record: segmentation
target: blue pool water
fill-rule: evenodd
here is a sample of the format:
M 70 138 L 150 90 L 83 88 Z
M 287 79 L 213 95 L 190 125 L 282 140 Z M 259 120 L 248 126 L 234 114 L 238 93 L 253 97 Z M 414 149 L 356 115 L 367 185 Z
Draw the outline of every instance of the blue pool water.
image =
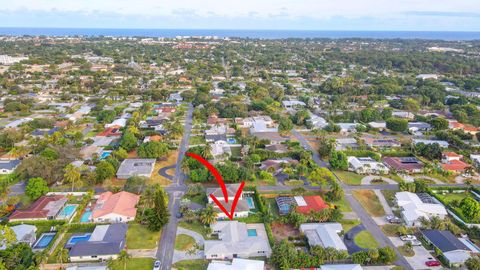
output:
M 103 151 L 100 156 L 99 159 L 101 160 L 105 159 L 109 156 L 111 155 L 112 151 Z
M 62 209 L 57 218 L 58 219 L 67 219 L 71 217 L 77 209 L 78 205 L 73 205 L 67 205 Z
M 56 232 L 52 232 L 54 233 L 43 233 L 34 245 L 33 248 L 34 249 L 44 249 L 48 246 L 55 236 L 56 234 Z
M 90 233 L 87 233 L 83 235 L 77 235 L 73 236 L 68 240 L 67 245 L 73 245 L 78 242 L 83 241 L 88 241 L 90 239 L 91 235 Z
M 253 209 L 255 208 L 254 201 L 252 197 L 246 197 L 246 199 L 249 209 Z
M 249 237 L 255 237 L 257 236 L 257 232 L 256 229 L 247 229 L 247 233 Z
M 90 211 L 85 211 L 80 220 L 81 223 L 85 223 L 91 221 L 89 220 L 92 214 L 92 212 Z
M 235 144 L 237 142 L 235 138 L 227 138 L 227 142 L 230 144 Z

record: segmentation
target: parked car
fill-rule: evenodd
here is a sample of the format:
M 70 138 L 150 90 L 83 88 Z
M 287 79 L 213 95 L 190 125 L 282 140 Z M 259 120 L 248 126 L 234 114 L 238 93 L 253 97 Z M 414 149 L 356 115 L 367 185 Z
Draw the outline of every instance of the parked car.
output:
M 420 246 L 423 244 L 418 240 L 412 240 L 408 241 L 410 242 L 412 246 Z
M 400 239 L 403 241 L 413 241 L 418 239 L 413 235 L 402 235 L 404 236 L 400 236 Z
M 159 260 L 156 260 L 154 264 L 153 270 L 160 270 L 161 264 Z
M 351 233 L 347 233 L 346 232 L 345 237 L 347 240 L 352 240 L 353 238 Z
M 395 218 L 389 220 L 390 223 L 393 224 L 401 224 L 402 222 L 403 221 L 399 218 L 397 217 L 393 217 Z
M 433 260 L 431 261 L 427 261 L 425 262 L 426 266 L 432 267 L 437 266 L 441 266 L 441 263 L 439 261 Z

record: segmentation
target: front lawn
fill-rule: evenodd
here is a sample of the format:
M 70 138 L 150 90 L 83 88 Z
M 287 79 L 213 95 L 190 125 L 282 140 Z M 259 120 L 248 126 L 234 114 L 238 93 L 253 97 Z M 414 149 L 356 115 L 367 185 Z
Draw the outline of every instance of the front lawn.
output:
M 174 267 L 178 270 L 206 270 L 208 266 L 208 261 L 206 260 L 184 260 L 186 261 L 181 261 L 174 264 L 173 267 Z
M 394 237 L 398 236 L 398 230 L 401 225 L 395 224 L 386 224 L 382 226 L 381 227 L 381 228 L 385 235 L 389 237 Z
M 129 270 L 151 270 L 153 267 L 154 259 L 150 258 L 131 258 L 127 260 L 126 265 L 126 269 Z M 117 270 L 124 270 L 124 264 L 118 261 L 119 260 L 115 260 L 111 262 L 111 264 L 108 269 Z
M 335 170 L 334 172 L 341 181 L 348 185 L 361 185 L 361 181 L 364 177 L 365 176 L 361 175 L 351 172 L 345 171 Z
M 346 201 L 345 197 L 342 197 L 342 199 L 336 202 L 331 203 L 333 204 L 342 212 L 352 212 L 352 210 L 350 204 Z
M 343 230 L 345 233 L 349 231 L 354 227 L 361 224 L 361 221 L 359 220 L 341 220 L 340 223 L 342 224 Z
M 127 237 L 127 245 L 129 249 L 153 249 L 157 246 L 157 242 L 160 240 L 161 231 L 157 232 L 153 232 L 148 230 L 146 226 L 138 224 L 130 224 L 128 229 L 126 239 Z
M 405 245 L 398 247 L 399 252 L 404 256 L 407 257 L 413 257 L 415 255 L 415 251 L 411 248 L 409 248 Z
M 370 190 L 353 190 L 353 195 L 370 215 L 376 217 L 384 216 L 386 214 L 385 213 L 384 209 L 374 191 Z
M 376 240 L 368 231 L 364 230 L 359 233 L 354 237 L 354 241 L 358 246 L 362 248 L 373 249 L 378 248 L 379 246 L 378 242 Z
M 175 245 L 175 250 L 184 251 L 190 250 L 195 244 L 196 243 L 194 238 L 188 235 L 184 234 L 180 234 L 176 236 Z
M 186 229 L 191 230 L 200 234 L 206 239 L 208 238 L 207 235 L 207 231 L 204 225 L 197 221 L 189 222 L 182 221 L 178 223 L 178 227 L 179 226 Z

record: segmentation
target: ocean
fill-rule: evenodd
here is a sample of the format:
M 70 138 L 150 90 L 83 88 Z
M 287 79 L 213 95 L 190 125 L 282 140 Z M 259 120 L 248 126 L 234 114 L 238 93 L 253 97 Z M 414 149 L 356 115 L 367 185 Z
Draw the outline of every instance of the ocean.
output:
M 37 36 L 41 35 L 48 36 L 94 36 L 157 37 L 194 36 L 238 37 L 243 38 L 266 39 L 305 38 L 330 38 L 334 39 L 347 38 L 399 39 L 415 39 L 446 40 L 450 41 L 457 40 L 480 40 L 480 32 L 458 32 L 436 31 L 322 31 L 300 30 L 245 30 L 203 29 L 112 29 L 90 28 L 0 28 L 0 35 L 10 35 L 15 36 L 28 35 Z

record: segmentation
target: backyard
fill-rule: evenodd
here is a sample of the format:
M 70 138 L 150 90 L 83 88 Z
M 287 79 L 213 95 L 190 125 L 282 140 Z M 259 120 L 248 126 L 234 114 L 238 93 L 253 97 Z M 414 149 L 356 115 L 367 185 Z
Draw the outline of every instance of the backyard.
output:
M 149 270 L 153 268 L 154 259 L 150 258 L 129 258 L 126 262 L 126 268 L 128 270 Z M 117 260 L 114 260 L 109 267 L 109 269 L 116 270 L 124 270 L 125 268 L 124 267 L 125 265 Z
M 157 242 L 160 237 L 161 231 L 157 232 L 153 232 L 148 230 L 146 226 L 138 224 L 130 224 L 127 233 L 127 245 L 129 249 L 153 249 L 157 246 Z
M 208 261 L 206 260 L 184 260 L 186 261 L 181 261 L 174 264 L 173 267 L 174 267 L 178 270 L 206 270 L 208 266 Z
M 188 235 L 184 234 L 180 234 L 176 236 L 175 245 L 175 250 L 184 251 L 190 250 L 195 244 L 196 243 L 194 238 Z

